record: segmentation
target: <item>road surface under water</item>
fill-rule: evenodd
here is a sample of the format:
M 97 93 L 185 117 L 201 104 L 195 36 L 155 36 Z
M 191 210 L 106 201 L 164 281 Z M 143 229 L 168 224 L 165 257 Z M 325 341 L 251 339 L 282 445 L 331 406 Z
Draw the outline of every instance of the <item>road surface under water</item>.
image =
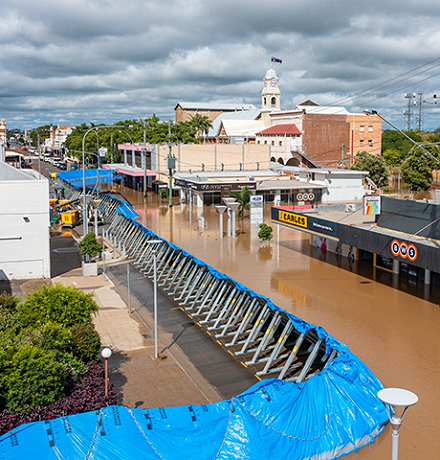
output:
M 258 293 L 270 297 L 276 305 L 313 324 L 321 326 L 337 339 L 341 341 L 370 368 L 386 387 L 399 387 L 413 391 L 419 396 L 419 402 L 409 410 L 400 431 L 399 460 L 423 460 L 440 458 L 440 311 L 438 303 L 418 297 L 350 271 L 347 261 L 343 260 L 340 266 L 322 261 L 335 256 L 311 253 L 308 235 L 294 230 L 274 225 L 274 238 L 268 246 L 258 240 L 256 226 L 250 225 L 248 214 L 244 220 L 237 222 L 237 237 L 219 238 L 219 216 L 213 207 L 197 208 L 188 204 L 182 205 L 175 198 L 175 205 L 169 209 L 168 202 L 160 204 L 157 195 L 150 192 L 145 204 L 142 195 L 122 187 L 121 192 L 130 200 L 139 215 L 139 220 L 144 226 Z M 391 457 L 391 429 L 389 425 L 375 442 L 357 452 L 344 457 L 348 459 L 383 460 Z M 264 221 L 270 225 L 270 205 L 264 208 Z M 223 227 L 226 232 L 226 219 Z

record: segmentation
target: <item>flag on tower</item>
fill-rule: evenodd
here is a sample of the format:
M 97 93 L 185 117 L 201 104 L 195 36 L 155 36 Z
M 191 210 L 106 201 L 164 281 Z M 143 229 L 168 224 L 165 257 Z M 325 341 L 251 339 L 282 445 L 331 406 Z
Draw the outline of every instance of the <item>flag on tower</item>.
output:
M 271 62 L 276 62 L 281 64 L 282 62 L 282 60 L 277 58 L 273 56 L 271 56 Z

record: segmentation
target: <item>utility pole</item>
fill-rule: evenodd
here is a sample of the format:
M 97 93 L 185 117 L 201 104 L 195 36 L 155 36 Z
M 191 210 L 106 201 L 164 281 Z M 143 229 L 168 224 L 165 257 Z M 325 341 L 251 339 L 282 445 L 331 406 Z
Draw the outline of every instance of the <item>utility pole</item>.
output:
M 169 207 L 172 207 L 172 173 L 174 168 L 175 170 L 175 157 L 172 156 L 171 149 L 171 120 L 168 127 L 168 137 L 169 151 L 167 159 L 167 168 L 169 171 Z
M 143 163 L 144 168 L 144 172 L 143 187 L 144 197 L 147 197 L 147 160 L 146 139 L 146 126 L 145 121 L 141 116 L 140 120 L 141 119 L 143 127 L 143 147 L 144 145 L 143 155 L 144 165 Z

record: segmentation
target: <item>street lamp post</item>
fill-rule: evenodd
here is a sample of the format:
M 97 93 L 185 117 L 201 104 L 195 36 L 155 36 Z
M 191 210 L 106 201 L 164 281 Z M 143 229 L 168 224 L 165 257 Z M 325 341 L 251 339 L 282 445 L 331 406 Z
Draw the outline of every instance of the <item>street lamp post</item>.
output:
M 38 130 L 36 129 L 32 130 L 31 131 L 31 132 L 35 131 L 37 134 L 37 148 L 38 162 L 38 166 L 39 178 L 41 181 L 41 176 L 40 159 L 41 161 L 40 155 L 41 157 L 40 150 L 40 135 Z
M 153 277 L 154 285 L 154 325 L 155 347 L 155 359 L 159 358 L 158 357 L 158 322 L 157 287 L 157 249 L 153 247 L 153 257 L 154 279 Z M 151 240 L 146 242 L 148 244 L 159 244 L 163 242 L 160 240 Z
M 92 131 L 101 128 L 120 128 L 120 125 L 106 125 L 102 126 L 96 126 L 89 129 L 84 135 L 82 141 L 82 155 L 83 185 L 83 236 L 85 236 L 88 232 L 87 210 L 86 195 L 86 191 L 85 168 L 85 139 L 88 134 Z M 99 161 L 99 154 L 98 156 L 98 163 Z M 99 162 L 98 165 L 99 167 Z
M 417 403 L 418 399 L 417 395 L 407 390 L 396 388 L 387 388 L 379 391 L 377 395 L 378 397 L 383 403 L 393 430 L 392 436 L 391 455 L 391 460 L 398 460 L 398 448 L 399 436 L 398 431 L 403 422 L 403 419 L 409 407 Z M 397 407 L 404 408 L 401 416 L 397 416 L 396 409 Z
M 144 162 L 143 166 L 144 170 L 143 187 L 144 198 L 145 197 L 147 197 L 147 161 L 146 140 L 146 126 L 145 121 L 141 116 L 140 120 L 141 119 L 143 127 L 143 156 Z
M 169 207 L 172 207 L 172 173 L 174 168 L 175 170 L 175 157 L 172 156 L 171 135 L 171 121 L 168 126 L 168 132 L 169 142 L 168 140 L 169 147 L 169 151 L 167 159 L 167 168 L 169 171 Z
M 111 356 L 112 355 L 112 351 L 111 349 L 106 347 L 101 352 L 102 357 L 105 359 L 105 396 L 107 399 L 108 395 L 108 360 Z

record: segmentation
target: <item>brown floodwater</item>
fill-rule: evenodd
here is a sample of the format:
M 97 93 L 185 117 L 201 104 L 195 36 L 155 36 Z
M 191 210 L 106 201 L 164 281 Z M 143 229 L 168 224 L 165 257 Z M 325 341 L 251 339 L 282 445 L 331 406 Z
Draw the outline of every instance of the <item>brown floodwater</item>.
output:
M 157 195 L 150 192 L 145 204 L 142 195 L 123 187 L 122 192 L 130 201 L 139 215 L 139 221 L 149 229 L 260 294 L 269 297 L 278 306 L 313 324 L 321 326 L 337 339 L 341 341 L 370 368 L 386 387 L 398 387 L 410 390 L 418 395 L 420 401 L 409 410 L 400 431 L 399 460 L 423 460 L 440 458 L 440 318 L 439 303 L 418 297 L 350 271 L 347 266 L 324 262 L 322 254 L 311 254 L 308 235 L 294 230 L 274 225 L 274 236 L 269 246 L 258 241 L 256 225 L 251 227 L 247 211 L 245 220 L 237 222 L 237 238 L 219 238 L 219 216 L 213 207 L 197 208 L 188 204 L 180 205 L 178 198 L 170 209 L 167 202 L 160 204 Z M 391 429 L 389 425 L 375 442 L 357 452 L 344 457 L 351 460 L 383 460 L 391 457 Z M 264 221 L 270 225 L 270 204 L 264 210 Z M 333 257 L 327 253 L 326 259 Z

